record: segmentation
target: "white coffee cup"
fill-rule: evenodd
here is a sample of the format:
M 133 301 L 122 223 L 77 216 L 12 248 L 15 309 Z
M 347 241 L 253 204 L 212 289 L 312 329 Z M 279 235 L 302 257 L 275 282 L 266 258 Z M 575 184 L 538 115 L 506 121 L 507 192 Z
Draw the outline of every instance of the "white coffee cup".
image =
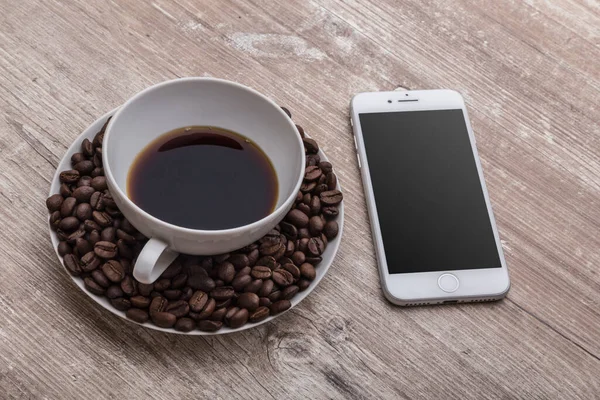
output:
M 136 279 L 143 283 L 153 283 L 177 256 L 179 252 L 196 255 L 212 255 L 224 253 L 246 246 L 263 236 L 282 220 L 293 204 L 302 182 L 305 170 L 304 146 L 295 125 L 279 106 L 265 96 L 245 86 L 224 80 L 209 78 L 183 78 L 161 83 L 143 90 L 125 103 L 112 118 L 106 130 L 103 141 L 103 165 L 108 185 L 115 202 L 125 217 L 142 233 L 150 239 L 139 255 L 135 264 L 133 274 Z M 163 134 L 174 129 L 193 125 L 214 126 L 241 133 L 259 146 L 270 159 L 277 175 L 279 185 L 278 198 L 274 211 L 265 217 L 247 225 L 225 230 L 199 230 L 180 227 L 161 220 L 142 210 L 128 197 L 126 189 L 129 170 L 136 156 L 152 141 Z

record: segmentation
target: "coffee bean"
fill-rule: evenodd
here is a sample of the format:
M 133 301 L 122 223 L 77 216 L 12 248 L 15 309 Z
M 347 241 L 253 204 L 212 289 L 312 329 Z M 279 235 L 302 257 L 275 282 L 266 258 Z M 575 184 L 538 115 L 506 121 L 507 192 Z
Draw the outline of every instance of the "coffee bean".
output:
M 258 266 L 253 267 L 252 269 L 251 276 L 256 279 L 269 279 L 272 275 L 272 271 L 269 267 L 256 265 Z
M 272 270 L 276 268 L 277 266 L 277 262 L 275 258 L 270 256 L 265 256 L 267 257 L 263 257 L 258 260 L 257 259 L 256 265 L 261 266 L 266 266 L 270 268 Z
M 237 303 L 239 307 L 248 309 L 250 311 L 254 311 L 259 305 L 259 297 L 257 294 L 253 293 L 243 293 L 237 298 Z
M 70 245 L 65 241 L 60 241 L 57 247 L 58 254 L 63 257 L 68 254 L 71 254 L 73 250 L 72 249 Z
M 306 216 L 310 216 L 311 212 L 310 206 L 306 204 L 302 203 L 298 205 L 297 205 L 296 209 L 300 211 L 306 215 Z
M 239 307 L 235 306 L 237 307 L 232 307 L 228 309 L 224 317 L 225 324 L 229 326 L 231 318 L 240 310 L 240 307 Z
M 254 311 L 254 312 L 250 314 L 248 320 L 252 323 L 256 323 L 260 322 L 264 320 L 270 315 L 270 311 L 268 307 L 262 306 L 258 308 Z
M 283 269 L 279 269 L 274 271 L 273 272 L 273 280 L 277 285 L 281 287 L 285 287 L 290 285 L 293 283 L 294 279 L 291 273 Z
M 257 294 L 261 297 L 265 297 L 269 295 L 272 291 L 274 287 L 274 283 L 273 280 L 269 279 L 263 282 Z
M 292 224 L 296 227 L 298 228 L 302 228 L 307 226 L 309 222 L 309 219 L 307 215 L 301 211 L 297 209 L 293 209 L 286 215 L 285 220 Z
M 207 276 L 196 273 L 188 278 L 188 285 L 193 288 L 191 289 L 200 290 L 208 293 L 214 289 L 215 289 L 216 285 L 213 279 Z
M 65 198 L 66 198 L 71 196 L 72 192 L 68 184 L 64 183 L 63 182 L 60 186 L 59 191 L 60 195 Z
M 190 314 L 190 317 L 196 320 L 202 320 L 207 318 L 210 317 L 215 310 L 216 306 L 216 302 L 214 298 L 209 298 L 208 302 L 206 304 L 203 309 L 200 313 L 195 313 L 190 311 L 189 316 Z
M 238 274 L 233 280 L 231 284 L 235 291 L 239 292 L 243 290 L 252 280 L 251 276 L 246 274 L 242 275 Z
M 188 277 L 187 274 L 182 273 L 174 277 L 171 281 L 171 288 L 174 289 L 180 289 L 184 287 L 186 285 Z
M 161 312 L 165 311 L 166 307 L 167 307 L 168 303 L 167 299 L 161 296 L 158 296 L 153 298 L 149 306 L 149 309 L 150 313 L 154 313 Z
M 176 259 L 177 260 L 173 261 L 161 275 L 160 278 L 170 279 L 181 273 L 183 269 L 183 267 L 180 261 Z
M 176 321 L 176 322 L 174 326 L 174 329 L 178 331 L 185 332 L 189 332 L 195 329 L 196 325 L 194 321 L 192 319 L 188 318 L 181 318 Z
M 311 166 L 318 165 L 320 161 L 320 158 L 318 154 L 308 154 L 306 157 L 305 167 Z
M 252 268 L 248 266 L 241 269 L 237 272 L 236 276 L 250 275 L 251 271 Z
M 312 193 L 316 196 L 318 196 L 323 192 L 324 192 L 328 190 L 328 186 L 325 184 L 319 184 L 313 189 Z
M 296 124 L 296 127 L 301 138 L 305 138 L 305 134 L 304 130 L 301 126 Z
M 106 190 L 103 196 L 103 200 L 106 207 L 116 207 L 116 204 L 111 194 L 107 191 Z
M 338 233 L 339 229 L 338 223 L 335 221 L 328 221 L 325 225 L 323 231 L 323 232 L 327 238 L 328 239 L 330 240 L 336 237 Z
M 92 293 L 96 295 L 102 295 L 105 293 L 105 289 L 101 286 L 95 282 L 95 280 L 90 277 L 85 277 L 84 280 L 84 285 L 87 290 Z
M 308 254 L 312 256 L 318 256 L 322 254 L 324 250 L 324 245 L 323 241 L 319 238 L 315 237 L 311 237 L 307 245 Z
M 247 323 L 249 316 L 249 312 L 247 309 L 243 308 L 237 311 L 234 315 L 230 317 L 229 322 L 229 327 L 233 329 L 236 329 L 242 326 Z
M 295 242 L 291 240 L 289 240 L 287 244 L 285 249 L 284 256 L 288 257 L 292 255 L 294 253 L 295 249 Z
M 106 291 L 106 297 L 110 299 L 114 299 L 116 298 L 123 297 L 124 294 L 120 286 L 116 285 L 110 285 Z
M 301 276 L 311 281 L 315 279 L 316 275 L 316 271 L 313 265 L 312 265 L 308 263 L 303 263 L 300 267 Z
M 201 291 L 195 291 L 189 301 L 189 304 L 192 311 L 198 313 L 202 311 L 209 299 L 207 294 L 205 292 Z
M 271 302 L 277 302 L 281 295 L 281 291 L 279 290 L 273 290 L 269 295 L 268 297 Z
M 284 246 L 279 238 L 275 239 L 273 239 L 265 242 L 260 245 L 259 249 L 260 253 L 266 256 L 274 256 L 276 259 L 275 255 L 279 252 L 280 252 L 280 249 Z
M 55 194 L 49 197 L 48 197 L 46 201 L 46 205 L 49 211 L 52 212 L 59 210 L 60 210 L 61 206 L 63 202 L 63 197 L 59 194 Z
M 228 299 L 223 301 L 217 302 L 215 308 L 218 309 L 222 308 L 226 308 L 230 306 L 232 302 L 232 299 Z
M 223 301 L 229 299 L 233 297 L 235 293 L 235 290 L 230 286 L 221 286 L 223 287 L 218 287 L 213 290 L 210 292 L 210 296 L 216 300 L 217 301 Z
M 339 211 L 337 207 L 333 206 L 329 206 L 327 207 L 323 207 L 321 211 L 323 215 L 325 218 L 330 220 L 337 217 L 339 213 Z
M 321 176 L 322 172 L 318 166 L 310 166 L 306 168 L 305 173 L 304 180 L 307 181 L 314 181 L 318 180 Z
M 139 296 L 134 296 L 130 298 L 131 303 L 133 307 L 140 308 L 148 308 L 151 302 L 150 298 L 144 296 L 138 295 Z
M 337 178 L 335 174 L 336 173 L 331 172 L 327 174 L 326 178 L 326 182 L 328 189 L 328 190 L 333 191 L 337 186 Z
M 281 291 L 281 299 L 287 300 L 291 300 L 299 291 L 299 287 L 296 285 L 292 285 L 287 287 Z
M 97 211 L 93 211 L 93 219 L 96 223 L 102 227 L 107 227 L 111 226 L 113 221 L 111 216 L 105 212 Z
M 169 303 L 167 307 L 166 306 L 166 311 L 174 315 L 178 318 L 185 317 L 183 316 L 187 315 L 190 309 L 188 302 L 187 302 L 183 300 L 179 300 L 172 303 Z
M 95 167 L 91 174 L 90 174 L 92 178 L 94 178 L 100 176 L 104 176 L 104 169 L 101 167 Z
M 336 205 L 340 203 L 343 199 L 343 195 L 342 194 L 339 190 L 327 190 L 329 191 L 322 192 L 320 195 L 320 199 L 322 203 L 329 206 L 330 205 Z
M 209 320 L 214 321 L 222 321 L 227 312 L 227 308 L 226 307 L 222 307 L 215 310 L 208 318 Z
M 312 236 L 319 236 L 324 227 L 324 223 L 320 216 L 314 216 L 310 218 L 309 223 L 309 228 L 308 226 L 309 231 Z
M 317 182 L 313 182 L 305 182 L 301 185 L 300 189 L 303 193 L 307 193 L 313 191 L 317 185 Z
M 92 178 L 89 176 L 82 176 L 78 181 L 76 185 L 77 187 L 78 188 L 84 186 L 90 186 Z
M 322 171 L 325 175 L 326 174 L 332 171 L 332 164 L 326 161 L 323 161 L 319 163 L 319 167 Z
M 122 217 L 122 214 L 118 208 L 114 208 L 107 206 L 106 206 L 104 211 L 113 218 L 113 219 Z M 117 223 L 120 224 L 120 223 L 121 222 Z
M 232 264 L 235 268 L 235 270 L 239 270 L 245 267 L 249 266 L 249 259 L 247 255 L 246 254 L 236 253 L 237 254 L 232 254 L 227 261 Z
M 102 265 L 101 269 L 106 277 L 111 281 L 117 283 L 121 282 L 124 279 L 125 275 L 123 268 L 120 262 L 116 260 L 110 260 Z
M 92 187 L 88 186 L 81 186 L 79 187 L 73 191 L 72 197 L 76 199 L 78 203 L 85 203 L 90 201 L 92 195 L 95 191 Z
M 98 256 L 105 259 L 110 259 L 116 257 L 118 253 L 118 250 L 116 244 L 111 242 L 105 241 L 98 241 L 94 246 L 94 253 Z
M 171 284 L 171 280 L 167 278 L 163 278 L 158 280 L 154 283 L 154 289 L 157 291 L 163 291 L 169 289 Z
M 92 218 L 92 211 L 93 211 L 91 207 L 88 203 L 80 203 L 82 204 L 78 204 L 75 210 L 75 216 L 82 222 L 84 222 Z
M 82 141 L 81 148 L 82 153 L 87 157 L 91 157 L 93 155 L 94 149 L 94 148 L 91 142 L 87 138 Z
M 90 200 L 90 206 L 94 209 L 92 210 L 100 211 L 104 210 L 105 205 L 104 204 L 104 198 L 102 193 L 97 191 L 91 195 Z
M 287 239 L 291 240 L 295 240 L 297 237 L 298 232 L 296 226 L 295 227 L 292 223 L 286 222 L 281 222 L 281 232 L 285 235 Z
M 151 318 L 155 325 L 162 328 L 170 328 L 174 326 L 177 320 L 176 316 L 168 312 L 151 312 Z
M 155 285 L 151 284 L 138 283 L 138 290 L 141 296 L 150 296 L 150 293 L 154 290 L 154 286 Z
M 92 246 L 96 244 L 99 240 L 100 242 L 100 234 L 97 230 L 93 230 L 89 235 L 89 242 Z
M 246 292 L 257 293 L 260 289 L 262 286 L 262 280 L 260 279 L 255 279 L 244 288 L 244 292 Z
M 49 222 L 52 230 L 57 230 L 60 223 L 61 219 L 60 211 L 55 211 L 50 215 Z
M 170 289 L 163 291 L 164 298 L 165 297 L 170 300 L 180 300 L 181 294 L 182 296 L 182 291 L 178 289 Z
M 74 214 L 75 208 L 77 204 L 77 200 L 73 197 L 67 197 L 62 203 L 60 209 L 60 213 L 63 218 L 71 216 Z
M 76 276 L 82 275 L 81 274 L 82 270 L 77 259 L 77 257 L 72 254 L 66 254 L 63 258 L 63 262 L 65 266 L 71 275 Z
M 95 189 L 97 191 L 103 191 L 107 189 L 107 182 L 106 177 L 102 176 L 97 176 L 92 179 L 91 183 L 91 187 Z
M 321 205 L 320 198 L 317 196 L 312 196 L 311 199 L 309 206 L 310 212 L 311 215 L 314 216 L 318 215 L 321 211 Z
M 291 258 L 293 262 L 296 266 L 300 266 L 301 264 L 305 262 L 305 255 L 303 252 L 299 251 L 295 251 L 292 255 Z
M 227 260 L 230 256 L 229 252 L 224 254 L 222 254 L 213 256 L 214 261 L 218 264 L 220 264 Z
M 297 284 L 297 287 L 298 285 L 300 291 L 303 291 L 307 289 L 310 285 L 311 281 L 306 279 L 300 279 Z
M 127 274 L 121 282 L 121 288 L 126 295 L 130 296 L 134 296 L 136 293 L 136 281 L 131 278 L 132 277 L 128 275 Z
M 260 297 L 259 300 L 259 305 L 261 306 L 268 307 L 272 304 L 271 300 L 267 297 Z
M 80 263 L 81 269 L 85 272 L 90 272 L 94 270 L 100 266 L 101 262 L 100 260 L 93 251 L 90 251 L 82 256 Z
M 94 168 L 95 167 L 102 167 L 103 165 L 102 161 L 102 157 L 100 154 L 96 153 L 96 155 L 95 153 L 92 159 Z M 99 149 L 96 149 L 96 151 L 97 153 Z
M 223 323 L 219 321 L 205 320 L 203 320 L 198 322 L 197 326 L 198 330 L 208 332 L 213 332 L 217 331 L 222 328 Z
M 88 160 L 82 160 L 73 166 L 73 169 L 78 171 L 81 176 L 85 175 L 89 175 L 95 167 L 93 162 Z
M 235 268 L 233 264 L 229 262 L 225 262 L 217 266 L 217 273 L 218 277 L 226 283 L 230 283 L 234 278 L 236 273 Z
M 117 229 L 116 232 L 116 237 L 124 241 L 125 243 L 130 244 L 135 244 L 136 240 L 134 237 L 123 230 L 121 229 Z
M 143 310 L 135 308 L 130 308 L 126 313 L 126 317 L 132 320 L 141 324 L 145 323 L 149 320 L 149 316 L 147 312 Z
M 82 238 L 85 236 L 86 232 L 83 228 L 84 227 L 80 227 L 69 235 L 67 238 L 67 240 L 71 245 L 75 245 L 77 239 Z
M 75 165 L 80 162 L 83 161 L 87 160 L 87 156 L 80 152 L 78 153 L 74 153 L 71 157 L 71 164 L 74 165 Z
M 110 301 L 113 307 L 121 311 L 126 311 L 130 309 L 131 308 L 131 304 L 130 300 L 129 300 L 122 297 L 118 298 L 115 298 Z
M 120 262 L 126 275 L 131 275 L 133 271 L 132 265 L 130 261 L 126 259 L 122 258 L 120 258 Z
M 116 244 L 118 249 L 118 254 L 122 257 L 127 259 L 131 259 L 134 257 L 133 252 L 129 246 L 127 246 L 125 242 L 121 239 L 119 239 Z
M 107 242 L 114 242 L 115 240 L 116 230 L 114 227 L 110 226 L 103 229 L 100 234 L 101 240 Z
M 60 182 L 65 183 L 76 183 L 77 181 L 80 177 L 80 173 L 76 170 L 68 170 L 60 173 L 59 178 Z
M 97 231 L 101 231 L 102 229 L 96 222 L 90 219 L 88 219 L 84 221 L 83 226 L 84 224 L 84 228 L 87 232 L 91 232 L 95 230 Z
M 317 143 L 314 139 L 305 137 L 303 140 L 304 146 L 308 154 L 314 154 L 318 153 L 319 149 L 319 147 Z
M 289 300 L 281 300 L 274 302 L 270 307 L 270 311 L 271 315 L 276 315 L 287 310 L 291 307 L 291 304 Z
M 285 263 L 287 264 L 282 264 L 282 268 L 291 274 L 295 280 L 299 279 L 301 274 L 299 268 L 295 265 L 292 263 Z
M 104 274 L 100 269 L 96 269 L 91 273 L 91 277 L 93 278 L 96 283 L 104 288 L 106 288 L 110 286 L 110 282 Z
M 78 254 L 83 256 L 84 255 L 92 251 L 93 251 L 93 247 L 89 241 L 82 238 L 78 238 L 75 242 L 75 249 Z

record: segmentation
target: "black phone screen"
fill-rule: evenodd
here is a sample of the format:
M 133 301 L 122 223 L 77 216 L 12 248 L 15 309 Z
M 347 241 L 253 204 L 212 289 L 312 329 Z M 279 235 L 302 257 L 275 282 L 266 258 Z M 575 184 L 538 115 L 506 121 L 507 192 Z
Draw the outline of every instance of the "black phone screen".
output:
M 500 268 L 501 264 L 463 112 L 459 109 L 447 110 L 371 113 L 359 115 L 388 268 L 390 274 L 489 268 Z

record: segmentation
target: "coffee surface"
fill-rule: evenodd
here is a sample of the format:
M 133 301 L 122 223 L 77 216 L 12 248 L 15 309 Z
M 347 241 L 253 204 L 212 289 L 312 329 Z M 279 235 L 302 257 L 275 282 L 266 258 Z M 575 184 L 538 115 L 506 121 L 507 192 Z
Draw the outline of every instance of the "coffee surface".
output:
M 127 185 L 128 196 L 138 206 L 153 216 L 171 224 L 192 229 L 217 230 L 239 227 L 259 220 L 271 213 L 277 203 L 278 189 L 277 175 L 268 157 L 256 144 L 240 134 L 220 128 L 205 126 L 193 126 L 175 129 L 155 139 L 138 154 L 129 171 Z

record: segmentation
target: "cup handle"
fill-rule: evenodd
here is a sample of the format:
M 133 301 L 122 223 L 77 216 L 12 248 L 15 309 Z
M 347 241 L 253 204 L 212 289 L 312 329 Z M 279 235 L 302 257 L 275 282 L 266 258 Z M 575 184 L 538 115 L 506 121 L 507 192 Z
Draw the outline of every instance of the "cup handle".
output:
M 150 284 L 157 280 L 158 278 L 177 257 L 178 253 L 168 249 L 168 245 L 159 239 L 151 238 L 146 244 L 140 253 L 136 261 L 133 272 L 134 278 L 140 282 L 146 284 Z

